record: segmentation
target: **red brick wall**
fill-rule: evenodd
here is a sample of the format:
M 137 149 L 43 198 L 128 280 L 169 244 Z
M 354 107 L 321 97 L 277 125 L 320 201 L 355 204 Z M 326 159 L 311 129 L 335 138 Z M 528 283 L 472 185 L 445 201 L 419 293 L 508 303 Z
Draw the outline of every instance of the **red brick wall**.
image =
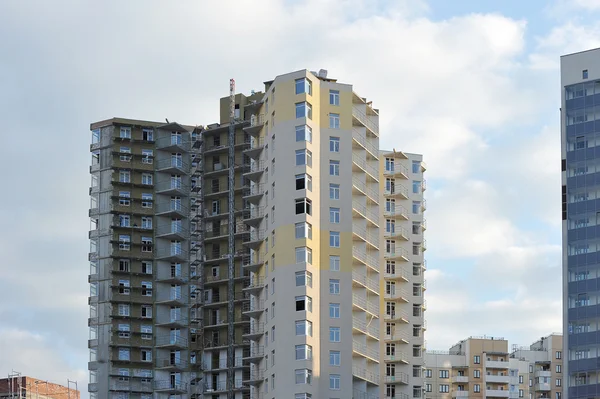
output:
M 16 394 L 19 380 L 22 388 L 23 388 L 22 392 L 25 393 L 27 398 L 36 399 L 48 399 L 80 399 L 80 392 L 75 390 L 73 384 L 71 384 L 71 389 L 69 390 L 66 385 L 60 385 L 29 377 L 13 378 L 13 390 Z M 10 397 L 10 382 L 8 378 L 0 379 L 0 398 L 5 398 Z

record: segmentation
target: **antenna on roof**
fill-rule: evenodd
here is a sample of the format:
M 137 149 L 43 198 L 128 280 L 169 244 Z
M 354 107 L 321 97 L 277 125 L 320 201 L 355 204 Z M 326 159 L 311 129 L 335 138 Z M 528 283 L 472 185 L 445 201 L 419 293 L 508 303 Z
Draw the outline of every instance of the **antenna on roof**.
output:
M 167 123 L 170 123 L 168 119 L 166 117 L 165 119 Z

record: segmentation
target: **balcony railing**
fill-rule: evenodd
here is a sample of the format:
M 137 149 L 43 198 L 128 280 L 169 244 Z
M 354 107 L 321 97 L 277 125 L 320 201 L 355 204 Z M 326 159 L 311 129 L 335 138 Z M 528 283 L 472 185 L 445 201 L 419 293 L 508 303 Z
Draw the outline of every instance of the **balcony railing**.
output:
M 354 257 L 375 270 L 379 271 L 378 266 L 379 268 L 379 263 L 378 258 L 370 254 L 366 253 L 366 252 L 355 247 L 353 247 L 353 252 L 352 252 Z
M 379 218 L 378 214 L 375 210 L 370 207 L 366 207 L 366 206 L 361 204 L 357 201 L 353 201 L 352 203 L 353 209 L 354 209 L 361 214 L 366 217 L 374 223 L 377 224 Z
M 353 139 L 356 141 L 376 158 L 378 158 L 379 154 L 379 151 L 377 147 L 371 142 L 367 139 L 365 134 L 357 128 L 353 128 Z
M 353 271 L 352 274 L 353 280 L 354 280 L 366 287 L 375 292 L 379 292 L 379 281 L 376 280 L 372 278 L 367 277 L 366 274 L 358 272 L 359 271 Z
M 353 177 L 353 184 L 357 189 L 361 191 L 367 195 L 374 201 L 378 203 L 379 201 L 379 192 L 375 190 L 368 187 L 367 186 L 365 182 L 361 181 L 358 177 L 354 176 Z
M 379 136 L 379 130 L 378 123 L 377 123 L 373 121 L 361 110 L 356 106 L 353 106 L 353 108 L 352 113 L 355 118 L 368 128 L 377 136 Z
M 379 380 L 379 374 L 357 366 L 353 366 L 353 375 L 373 384 L 379 385 L 380 381 Z
M 378 361 L 379 361 L 379 351 L 376 349 L 370 348 L 366 345 L 354 340 L 353 343 L 353 348 L 354 352 L 358 353 L 364 356 L 369 357 Z
M 379 338 L 379 330 L 378 326 L 376 322 L 367 324 L 367 323 L 361 320 L 356 317 L 353 317 L 353 328 L 355 328 L 362 332 L 378 338 Z
M 356 154 L 353 154 L 352 158 L 353 162 L 371 176 L 374 180 L 379 181 L 378 172 L 377 168 L 373 167 L 373 166 L 368 164 L 366 160 L 360 157 Z
M 364 309 L 371 313 L 377 317 L 379 316 L 379 303 L 376 304 L 368 301 L 367 299 L 360 296 L 356 294 L 353 294 L 353 304 L 354 304 Z

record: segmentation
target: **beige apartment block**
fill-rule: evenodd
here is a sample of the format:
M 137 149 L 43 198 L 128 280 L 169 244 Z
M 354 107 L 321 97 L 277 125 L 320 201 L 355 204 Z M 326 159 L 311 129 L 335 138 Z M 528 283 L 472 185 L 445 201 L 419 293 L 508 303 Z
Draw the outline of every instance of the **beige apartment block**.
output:
M 264 91 L 221 98 L 219 123 L 192 126 L 115 118 L 92 124 L 90 291 L 90 398 L 189 399 L 353 398 L 360 399 L 423 397 L 424 269 L 424 164 L 420 155 L 379 150 L 379 112 L 351 86 L 328 77 L 325 70 L 318 73 L 302 70 L 278 76 L 264 83 Z
M 426 327 L 424 315 L 426 304 L 424 297 L 426 286 L 424 276 L 426 265 L 424 258 L 426 243 L 424 236 L 426 221 L 423 216 L 426 206 L 423 194 L 426 188 L 426 182 L 424 178 L 425 166 L 421 155 L 405 153 L 394 150 L 380 152 L 380 198 L 382 242 L 380 283 L 384 292 L 382 300 L 383 318 L 381 322 L 384 333 L 381 340 L 381 351 L 384 355 L 384 360 L 381 364 L 381 373 L 384 377 L 383 398 L 390 399 L 403 398 L 403 399 L 423 397 L 424 334 Z
M 508 341 L 502 338 L 486 337 L 470 337 L 457 343 L 447 351 L 428 351 L 425 356 L 425 398 L 439 399 L 462 398 L 509 398 L 513 399 L 529 397 L 529 362 L 510 357 L 508 350 Z
M 529 380 L 527 381 L 529 386 L 529 399 L 561 399 L 563 394 L 563 338 L 562 334 L 558 333 L 554 333 L 544 337 L 527 347 L 514 347 L 511 357 L 528 363 Z

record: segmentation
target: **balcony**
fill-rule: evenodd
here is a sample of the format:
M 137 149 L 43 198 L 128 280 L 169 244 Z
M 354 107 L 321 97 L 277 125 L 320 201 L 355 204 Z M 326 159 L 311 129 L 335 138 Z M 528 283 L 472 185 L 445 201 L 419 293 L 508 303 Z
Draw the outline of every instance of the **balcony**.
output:
M 395 162 L 392 168 L 388 170 L 389 169 L 384 169 L 383 173 L 385 177 L 400 177 L 404 179 L 408 179 L 409 174 L 408 169 L 407 167 L 397 162 Z
M 354 340 L 353 343 L 353 352 L 369 359 L 370 360 L 378 363 L 379 361 L 379 351 L 376 349 L 370 348 L 366 345 Z
M 187 325 L 189 321 L 187 317 L 183 317 L 182 315 L 173 315 L 175 316 L 165 315 L 163 316 L 159 315 L 156 320 L 156 326 L 173 327 L 183 327 Z
M 409 275 L 406 270 L 398 265 L 397 264 L 393 273 L 384 272 L 384 279 L 389 280 L 403 280 L 406 282 L 410 281 L 409 280 Z
M 353 154 L 352 158 L 353 164 L 357 166 L 361 170 L 365 172 L 370 178 L 376 182 L 379 182 L 378 173 L 378 169 L 372 165 L 371 165 L 363 158 L 356 154 Z M 356 170 L 355 168 L 352 169 Z
M 156 348 L 187 348 L 188 344 L 187 338 L 180 336 L 163 335 L 156 337 Z
M 408 253 L 404 248 L 400 248 L 399 247 L 395 248 L 391 248 L 390 250 L 386 250 L 384 253 L 384 258 L 388 260 L 401 260 L 407 262 L 409 261 L 408 254 Z
M 243 130 L 249 134 L 253 135 L 257 135 L 265 124 L 265 115 L 263 114 L 252 114 L 250 120 L 250 125 L 243 128 Z
M 378 273 L 379 271 L 379 265 L 378 258 L 363 251 L 353 246 L 352 251 L 353 257 L 366 265 Z
M 262 346 L 254 346 L 252 347 L 251 347 L 248 353 L 244 354 L 244 355 L 243 359 L 248 361 L 252 363 L 257 363 L 261 361 L 264 357 L 264 347 Z
M 469 377 L 467 376 L 454 376 L 451 378 L 451 382 L 454 383 L 461 383 L 461 384 L 470 382 L 469 381 Z
M 400 300 L 405 302 L 408 303 L 409 301 L 410 296 L 408 291 L 398 286 L 397 286 L 390 292 L 386 292 L 383 297 L 387 300 L 396 301 Z
M 395 342 L 399 342 L 407 344 L 410 342 L 410 338 L 409 334 L 401 329 L 398 329 L 398 331 L 395 331 L 390 335 L 385 334 L 383 338 L 385 342 L 389 342 L 391 343 Z
M 260 224 L 260 223 L 264 217 L 264 207 L 252 207 L 244 209 L 243 214 L 243 219 L 245 223 L 252 226 L 256 226 Z
M 157 139 L 155 143 L 156 149 L 167 150 L 180 150 L 184 152 L 190 151 L 191 147 L 191 142 L 185 133 L 181 134 L 175 135 L 166 135 Z
M 372 384 L 379 385 L 380 381 L 379 380 L 379 374 L 368 370 L 357 366 L 353 366 L 353 376 L 361 379 L 367 382 Z
M 371 231 L 362 227 L 353 222 L 352 229 L 354 236 L 366 242 L 376 250 L 378 250 L 379 246 L 379 235 Z
M 188 388 L 188 384 L 183 382 L 167 380 L 154 380 L 154 390 L 158 392 L 163 392 L 167 393 L 180 394 L 186 393 Z
M 364 298 L 356 294 L 353 294 L 353 306 L 370 313 L 374 317 L 379 318 L 379 297 L 374 297 L 371 299 L 377 299 L 377 303 L 372 302 L 366 298 Z
M 186 297 L 182 296 L 181 292 L 160 292 L 165 290 L 158 290 L 158 293 L 164 295 L 157 295 L 156 304 L 167 305 L 178 305 L 176 306 L 182 305 L 186 303 Z
M 185 229 L 182 224 L 166 223 L 164 224 L 158 224 L 156 231 L 156 238 L 161 238 L 184 239 L 189 236 L 189 231 L 186 227 Z
M 503 384 L 508 384 L 509 382 L 509 376 L 507 375 L 501 376 L 503 375 L 486 375 L 485 377 L 485 381 L 487 382 Z
M 534 373 L 534 378 L 550 378 L 551 376 L 551 371 L 549 370 L 536 370 Z
M 257 385 L 263 382 L 264 378 L 264 374 L 263 370 L 254 370 L 250 372 L 248 376 L 244 376 L 243 381 L 244 384 L 251 385 Z
M 384 361 L 387 363 L 396 363 L 400 362 L 401 363 L 408 364 L 410 360 L 409 358 L 404 352 L 396 350 L 394 354 L 392 355 L 387 355 L 387 353 L 384 357 Z
M 384 382 L 390 384 L 399 384 L 397 383 L 404 384 L 408 384 L 409 378 L 410 377 L 406 374 L 398 371 L 396 371 L 394 376 L 384 376 Z
M 396 218 L 400 218 L 405 220 L 409 220 L 408 213 L 408 212 L 405 207 L 404 207 L 400 205 L 397 205 L 389 207 L 385 206 L 383 211 L 384 217 Z
M 165 158 L 167 159 L 162 159 L 155 162 L 156 168 L 157 171 L 162 172 L 179 173 L 184 174 L 189 172 L 189 164 L 181 159 L 173 158 Z
M 252 249 L 257 249 L 263 242 L 265 238 L 265 230 L 251 229 L 249 233 L 245 239 L 244 238 L 243 245 L 244 245 Z
M 249 187 L 247 187 L 245 192 L 243 196 L 243 199 L 247 201 L 256 205 L 258 204 L 264 195 L 264 186 L 261 182 L 260 184 L 255 184 Z
M 379 216 L 377 210 L 366 206 L 361 204 L 357 201 L 352 200 L 353 212 L 353 216 L 355 215 L 360 216 L 366 219 L 375 226 L 378 226 Z
M 452 398 L 468 398 L 469 396 L 469 391 L 452 390 Z
M 372 278 L 367 277 L 367 275 L 363 273 L 357 271 L 353 271 L 352 274 L 353 281 L 379 295 L 379 281 Z
M 256 295 L 257 294 L 264 288 L 264 279 L 261 277 L 253 277 L 247 286 L 243 288 L 243 291 L 252 294 Z
M 389 322 L 400 322 L 409 323 L 408 317 L 408 313 L 405 312 L 399 309 L 396 309 L 396 311 L 392 313 L 388 314 L 388 313 L 384 314 L 384 321 Z
M 406 229 L 400 226 L 395 225 L 392 231 L 384 231 L 384 237 L 388 239 L 392 239 L 399 238 L 405 241 L 409 241 L 409 234 Z
M 356 330 L 372 337 L 372 338 L 379 339 L 379 330 L 378 323 L 368 323 L 357 318 L 358 317 L 353 317 L 352 327 Z
M 490 390 L 486 389 L 486 398 L 494 397 L 499 398 L 508 398 L 509 396 L 509 391 L 507 390 Z
M 156 368 L 166 370 L 183 370 L 188 366 L 188 362 L 182 359 L 166 358 L 157 358 L 156 361 Z
M 397 183 L 395 185 L 389 188 L 384 189 L 384 196 L 390 198 L 408 199 L 409 197 L 407 188 Z
M 359 191 L 361 193 L 368 196 L 373 202 L 379 203 L 379 192 L 375 190 L 368 187 L 367 186 L 365 182 L 360 179 L 356 176 L 353 176 L 352 183 L 353 181 L 353 187 Z
M 371 141 L 367 138 L 365 132 L 361 131 L 363 129 L 357 128 L 353 128 L 353 132 L 352 137 L 354 141 L 371 154 L 374 158 L 379 159 L 379 150 L 377 146 Z
M 189 194 L 190 190 L 190 185 L 186 184 L 179 180 L 166 179 L 156 183 L 155 188 L 156 192 L 160 194 L 185 195 Z
M 486 360 L 485 365 L 486 368 L 499 369 L 508 369 L 509 367 L 509 362 L 507 361 L 496 361 Z
M 258 181 L 262 175 L 265 169 L 265 165 L 264 161 L 260 160 L 262 161 L 253 161 L 250 163 L 248 171 L 243 174 L 244 177 L 253 181 Z
M 353 106 L 352 115 L 354 120 L 358 122 L 364 126 L 375 136 L 379 137 L 379 130 L 378 123 L 372 120 L 357 106 Z
M 548 392 L 551 390 L 551 386 L 550 383 L 536 383 L 534 386 L 535 391 Z
M 257 318 L 258 317 L 263 313 L 265 309 L 263 301 L 256 300 L 252 300 L 254 301 L 247 302 L 243 304 L 242 309 L 243 314 L 253 318 Z
M 159 249 L 156 253 L 156 259 L 163 260 L 175 260 L 186 261 L 188 258 L 188 251 L 183 250 L 181 247 L 171 247 Z
M 248 144 L 249 144 L 249 148 L 245 149 L 243 153 L 251 158 L 257 158 L 265 147 L 264 137 L 251 137 L 251 139 Z
M 187 216 L 188 212 L 188 207 L 184 205 L 180 202 L 156 202 L 156 216 L 169 216 L 173 215 L 178 216 Z M 153 208 L 147 208 L 151 211 Z
M 243 332 L 243 337 L 249 339 L 253 340 L 257 340 L 261 338 L 264 333 L 264 323 L 261 323 L 257 322 L 255 323 L 250 325 L 248 329 L 247 330 Z
M 247 255 L 242 258 L 242 266 L 245 272 L 246 271 L 253 272 L 257 272 L 264 262 L 262 258 L 258 255 L 256 254 L 254 255 Z

